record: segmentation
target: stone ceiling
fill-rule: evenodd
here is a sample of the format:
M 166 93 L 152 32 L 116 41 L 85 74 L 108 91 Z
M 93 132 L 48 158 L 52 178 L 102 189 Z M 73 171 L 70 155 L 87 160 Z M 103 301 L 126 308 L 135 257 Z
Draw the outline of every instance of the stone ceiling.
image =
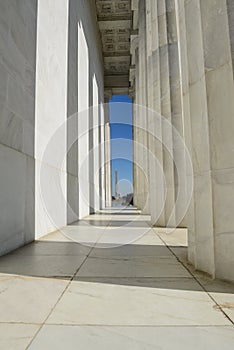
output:
M 132 19 L 131 0 L 96 0 L 97 16 L 102 42 L 104 62 L 105 87 L 105 91 L 111 94 L 129 94 L 129 83 L 130 57 L 130 39 L 132 24 Z

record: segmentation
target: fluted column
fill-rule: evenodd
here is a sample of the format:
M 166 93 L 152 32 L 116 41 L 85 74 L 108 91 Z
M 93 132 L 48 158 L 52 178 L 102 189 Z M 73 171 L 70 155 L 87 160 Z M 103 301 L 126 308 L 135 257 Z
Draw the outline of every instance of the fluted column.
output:
M 200 1 L 202 33 L 204 52 L 205 73 L 210 144 L 210 160 L 212 172 L 212 198 L 215 259 L 215 271 L 216 277 L 221 278 L 234 280 L 234 270 L 230 268 L 230 264 L 233 263 L 234 237 L 234 218 L 233 214 L 234 200 L 234 103 L 234 89 L 229 27 L 226 0 L 220 0 L 215 2 L 215 6 L 213 0 Z M 201 213 L 201 219 L 205 220 L 206 213 Z
M 139 155 L 138 142 L 138 138 L 139 130 L 137 126 L 138 122 L 137 117 L 138 119 L 138 111 L 139 89 L 139 68 L 138 39 L 138 35 L 131 35 L 131 48 L 132 52 L 131 63 L 134 68 L 133 80 L 132 85 L 133 83 L 133 89 L 134 95 L 133 93 L 132 108 L 132 113 L 133 135 L 132 137 L 133 141 L 133 189 L 134 195 L 133 200 L 135 207 L 139 207 L 139 169 L 139 164 L 138 159 Z M 138 6 L 132 10 L 138 11 Z
M 104 135 L 105 139 L 105 194 L 106 198 L 105 203 L 106 201 L 106 207 L 110 207 L 112 204 L 112 197 L 111 176 L 111 143 L 110 134 L 109 113 L 109 105 L 108 103 L 109 99 L 105 99 L 104 111 L 105 115 L 105 131 Z
M 167 143 L 168 149 L 163 146 L 163 165 L 167 191 L 165 201 L 165 224 L 171 226 L 175 226 L 175 216 L 172 215 L 175 204 L 174 172 L 174 167 L 173 160 L 170 154 L 172 154 L 173 150 L 172 129 L 170 126 L 171 124 L 171 95 L 170 91 L 169 68 L 168 45 L 167 33 L 167 29 L 166 8 L 165 0 L 158 0 L 157 3 L 158 37 L 159 37 L 158 43 L 159 49 L 159 69 L 160 91 L 160 100 L 161 116 L 169 123 L 162 123 L 162 137 L 163 141 Z
M 138 90 L 137 83 L 137 78 L 135 81 L 135 98 L 133 101 L 133 111 L 132 109 L 133 116 L 132 114 L 133 122 L 133 181 L 134 199 L 133 197 L 134 206 L 139 207 L 139 180 L 138 155 L 139 157 L 138 148 L 138 133 L 139 131 L 136 125 L 137 125 L 137 119 L 136 121 L 137 115 L 137 94 L 138 96 L 137 88 Z M 136 71 L 137 69 L 137 59 L 136 61 Z
M 142 145 L 141 150 L 139 153 L 139 165 L 142 169 L 142 171 L 139 171 L 139 180 L 140 178 L 139 187 L 139 206 L 143 211 L 144 214 L 149 214 L 149 188 L 148 190 L 149 179 L 148 150 L 147 119 L 146 109 L 147 103 L 147 89 L 146 66 L 146 13 L 145 0 L 141 0 L 139 3 L 139 19 L 140 17 L 139 26 L 139 99 L 138 101 L 139 105 L 144 107 L 138 110 L 139 128 L 139 141 Z
M 103 209 L 105 208 L 105 190 L 106 192 L 105 185 L 105 137 L 105 127 L 104 110 L 104 106 L 102 102 L 100 105 L 100 115 L 99 134 L 99 142 L 100 146 L 99 146 L 100 166 L 100 185 L 99 183 L 100 191 L 100 208 Z
M 186 220 L 185 218 L 181 220 L 181 217 L 184 213 L 184 204 L 186 200 L 187 191 L 186 190 L 186 174 L 185 159 L 184 148 L 181 142 L 178 143 L 177 131 L 179 133 L 181 138 L 184 139 L 184 134 L 182 112 L 181 89 L 181 84 L 178 41 L 177 24 L 175 4 L 175 0 L 166 0 L 167 28 L 169 62 L 171 103 L 171 113 L 173 129 L 173 154 L 175 167 L 174 168 L 174 177 L 175 193 L 177 197 L 180 191 L 180 200 L 176 204 L 176 219 L 179 226 L 186 227 Z M 181 177 L 179 182 L 178 171 L 180 171 Z
M 161 226 L 165 226 L 164 205 L 164 186 L 163 163 L 163 152 L 161 139 L 162 137 L 162 128 L 160 116 L 161 114 L 160 91 L 159 66 L 158 32 L 157 9 L 157 3 L 153 0 L 146 0 L 146 43 L 147 65 L 147 100 L 148 104 L 147 117 L 147 125 L 149 132 L 148 136 L 149 160 L 149 182 L 150 204 L 151 221 L 153 225 Z
M 191 203 L 187 214 L 188 230 L 188 239 L 189 243 L 188 254 L 189 260 L 194 264 L 197 269 L 204 271 L 214 276 L 214 248 L 213 225 L 212 198 L 212 193 L 209 140 L 207 101 L 206 86 L 204 64 L 204 56 L 202 38 L 202 30 L 200 14 L 200 3 L 195 0 L 189 1 L 177 0 L 178 7 L 177 7 L 181 62 L 182 84 L 182 92 L 183 96 L 182 103 L 184 119 L 185 141 L 190 153 L 193 165 L 193 174 L 188 174 L 188 176 L 193 176 L 194 188 Z

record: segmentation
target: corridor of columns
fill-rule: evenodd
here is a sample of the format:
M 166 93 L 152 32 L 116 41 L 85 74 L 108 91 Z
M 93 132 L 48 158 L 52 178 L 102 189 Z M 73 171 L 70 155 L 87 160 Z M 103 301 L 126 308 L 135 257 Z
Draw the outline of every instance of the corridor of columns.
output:
M 234 0 L 0 0 L 0 349 L 136 349 L 193 349 L 232 350 L 234 346 L 234 114 Z M 115 142 L 117 146 L 114 153 L 111 119 L 111 107 L 113 98 L 123 96 L 132 102 L 131 142 L 122 135 Z M 125 159 L 125 150 L 131 154 L 133 203 L 122 207 L 118 191 L 119 182 L 112 188 L 113 163 L 115 159 Z M 126 104 L 121 102 L 116 122 L 118 126 L 127 125 Z

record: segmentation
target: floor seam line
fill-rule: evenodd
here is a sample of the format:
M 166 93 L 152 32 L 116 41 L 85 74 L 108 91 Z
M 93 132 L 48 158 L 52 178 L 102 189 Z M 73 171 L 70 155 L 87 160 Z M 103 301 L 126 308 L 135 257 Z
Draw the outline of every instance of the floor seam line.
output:
M 215 304 L 219 310 L 224 316 L 224 317 L 228 319 L 230 323 L 234 326 L 234 322 L 226 313 L 219 304 L 212 296 L 209 291 L 207 291 L 203 285 L 191 271 L 177 256 L 173 250 L 167 244 L 164 240 L 160 237 L 164 243 L 176 258 L 179 263 L 185 268 L 197 283 L 199 284 L 202 289 L 207 295 Z
M 94 248 L 95 247 L 92 247 L 87 255 L 80 266 L 77 268 L 72 277 L 69 281 L 63 292 L 61 294 L 57 301 L 54 305 L 53 307 L 43 322 L 40 326 L 38 330 L 35 334 L 26 348 L 26 350 L 28 350 L 32 343 L 35 339 L 41 330 L 42 328 L 46 323 L 46 322 L 58 304 L 61 299 L 64 295 L 65 293 L 68 289 L 71 284 L 71 283 L 74 279 L 74 278 L 79 271 L 80 269 L 86 261 Z

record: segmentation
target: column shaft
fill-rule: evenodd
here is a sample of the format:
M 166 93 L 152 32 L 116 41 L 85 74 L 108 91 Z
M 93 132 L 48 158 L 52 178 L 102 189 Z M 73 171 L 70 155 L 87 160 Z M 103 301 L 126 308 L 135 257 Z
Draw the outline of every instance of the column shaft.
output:
M 106 101 L 104 109 L 105 115 L 105 194 L 106 198 L 105 202 L 107 207 L 110 207 L 112 203 L 112 195 L 111 176 L 111 146 L 110 133 L 109 114 L 109 106 L 107 102 Z
M 210 165 L 210 160 L 208 120 L 205 77 L 204 72 L 203 46 L 202 39 L 202 31 L 200 15 L 200 4 L 196 0 L 188 1 L 179 0 L 178 7 L 180 44 L 180 51 L 182 72 L 183 112 L 184 118 L 185 140 L 191 156 L 193 165 L 193 174 L 188 174 L 188 176 L 193 176 L 194 186 L 193 196 L 187 216 L 189 245 L 188 254 L 189 260 L 194 264 L 196 268 L 204 271 L 214 276 L 214 252 L 213 229 L 212 196 Z
M 205 73 L 210 141 L 210 160 L 212 172 L 212 199 L 215 259 L 215 273 L 218 278 L 234 280 L 234 270 L 230 269 L 230 265 L 233 261 L 234 234 L 234 219 L 232 210 L 234 206 L 234 140 L 233 136 L 234 132 L 234 91 L 231 50 L 228 17 L 226 0 L 213 1 L 213 0 L 200 1 L 201 11 L 202 35 L 204 50 Z
M 169 122 L 167 124 L 162 122 L 162 138 L 164 142 L 168 145 L 168 150 L 163 146 L 163 165 L 167 191 L 165 201 L 165 224 L 171 226 L 175 226 L 175 215 L 172 215 L 175 204 L 174 174 L 174 169 L 173 160 L 170 154 L 173 152 L 172 128 L 168 126 L 171 125 L 171 96 L 170 91 L 169 68 L 168 46 L 167 31 L 166 8 L 165 4 L 165 0 L 158 0 L 157 5 L 158 27 L 158 31 L 159 39 L 158 43 L 159 47 L 159 66 L 160 70 L 159 74 L 160 86 L 160 96 L 161 112 L 162 118 Z
M 139 16 L 140 20 L 139 25 L 139 100 L 138 102 L 141 107 L 138 113 L 139 123 L 139 141 L 142 145 L 141 150 L 139 153 L 139 164 L 142 168 L 142 170 L 139 177 L 140 181 L 139 188 L 141 191 L 141 195 L 139 192 L 139 205 L 145 214 L 149 214 L 149 177 L 148 150 L 147 152 L 148 146 L 147 119 L 146 107 L 147 105 L 147 88 L 146 65 L 146 2 L 147 1 L 143 0 L 139 2 Z
M 146 49 L 147 57 L 147 88 L 148 108 L 147 112 L 148 142 L 149 156 L 148 154 L 149 162 L 149 182 L 150 204 L 151 221 L 153 225 L 161 226 L 165 226 L 164 207 L 164 187 L 163 152 L 161 138 L 162 140 L 162 128 L 160 116 L 161 116 L 160 90 L 159 69 L 158 29 L 157 12 L 157 2 L 150 0 L 146 2 L 146 37 L 147 51 Z
M 177 24 L 175 4 L 175 0 L 166 0 L 167 28 L 169 63 L 171 106 L 172 121 L 173 129 L 173 144 L 174 172 L 174 177 L 175 193 L 177 197 L 180 190 L 181 195 L 180 200 L 176 204 L 176 219 L 181 227 L 186 227 L 186 219 L 179 219 L 183 215 L 184 203 L 186 199 L 186 174 L 185 159 L 184 148 L 180 142 L 178 145 L 177 131 L 183 140 L 184 136 L 182 113 L 181 88 L 179 54 Z M 180 171 L 181 175 L 180 183 L 179 184 L 178 171 Z

